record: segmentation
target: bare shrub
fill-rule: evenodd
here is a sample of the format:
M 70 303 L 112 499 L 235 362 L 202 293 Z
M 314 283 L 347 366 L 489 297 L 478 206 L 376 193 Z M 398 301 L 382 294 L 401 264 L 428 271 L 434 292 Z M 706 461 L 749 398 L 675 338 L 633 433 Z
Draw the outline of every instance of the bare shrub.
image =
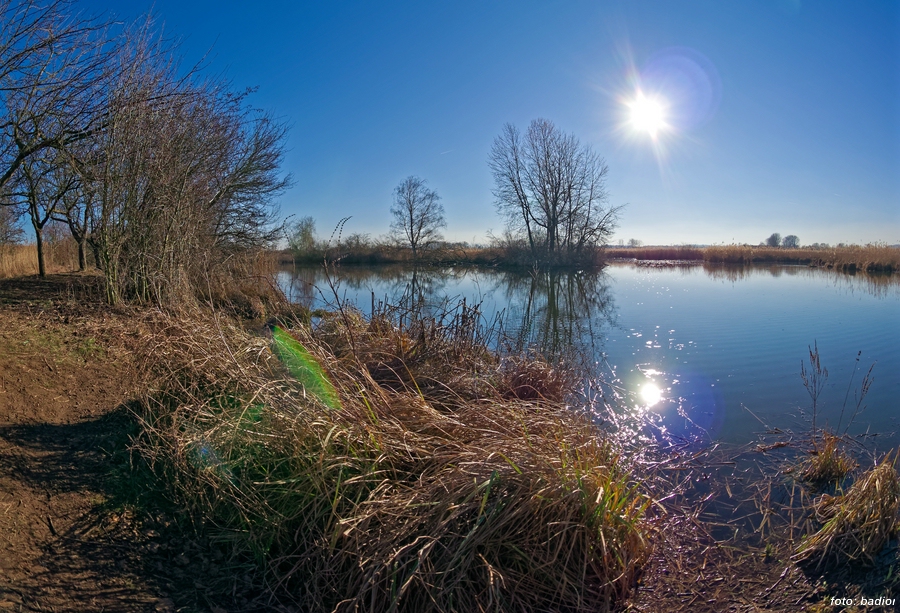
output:
M 195 74 L 187 79 L 177 77 L 176 62 L 164 42 L 154 38 L 149 25 L 144 25 L 128 39 L 134 42 L 123 48 L 117 60 L 120 76 L 108 105 L 108 125 L 98 139 L 99 161 L 93 171 L 94 180 L 101 184 L 96 238 L 101 265 L 106 275 L 109 300 L 115 302 L 125 298 L 166 304 L 192 299 L 214 273 L 228 269 L 219 265 L 240 253 L 271 246 L 281 230 L 273 226 L 274 211 L 272 199 L 289 184 L 279 173 L 285 128 L 271 117 L 246 107 L 243 94 L 235 94 L 221 82 L 201 81 Z

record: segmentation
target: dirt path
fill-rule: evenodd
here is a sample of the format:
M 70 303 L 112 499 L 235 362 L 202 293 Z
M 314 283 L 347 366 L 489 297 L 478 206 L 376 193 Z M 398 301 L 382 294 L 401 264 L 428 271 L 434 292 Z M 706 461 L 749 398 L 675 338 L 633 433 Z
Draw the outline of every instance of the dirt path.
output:
M 147 573 L 147 548 L 154 549 L 154 532 L 133 519 L 128 510 L 114 508 L 121 484 L 114 477 L 119 464 L 126 461 L 128 415 L 125 405 L 137 390 L 132 357 L 109 333 L 125 326 L 111 310 L 89 312 L 66 305 L 79 293 L 91 292 L 91 280 L 62 276 L 46 282 L 30 279 L 0 281 L 0 611 L 176 611 L 174 603 L 166 591 L 165 580 Z

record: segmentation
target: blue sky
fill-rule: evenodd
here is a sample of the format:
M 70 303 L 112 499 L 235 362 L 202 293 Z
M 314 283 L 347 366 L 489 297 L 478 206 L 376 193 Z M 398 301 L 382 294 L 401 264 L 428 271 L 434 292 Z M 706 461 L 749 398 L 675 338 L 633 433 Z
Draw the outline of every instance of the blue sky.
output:
M 237 87 L 258 86 L 250 102 L 274 113 L 291 126 L 285 170 L 294 174 L 295 186 L 281 198 L 282 214 L 315 217 L 320 235 L 327 236 L 341 217 L 352 216 L 346 231 L 382 235 L 387 231 L 393 188 L 408 175 L 419 175 L 443 197 L 450 239 L 484 242 L 486 230 L 503 230 L 494 211 L 487 157 L 493 140 L 507 121 L 525 129 L 532 119 L 544 117 L 601 153 L 609 165 L 608 187 L 613 205 L 627 204 L 614 240 L 635 238 L 649 244 L 760 242 L 773 232 L 798 235 L 802 242 L 900 242 L 900 3 L 889 1 L 767 0 L 535 2 L 227 2 L 155 0 L 128 4 L 91 0 L 80 4 L 88 12 L 105 11 L 127 20 L 152 7 L 168 33 L 181 38 L 186 65 L 209 53 L 207 71 L 226 75 Z M 655 139 L 630 127 L 628 105 L 640 87 L 667 105 L 667 127 Z

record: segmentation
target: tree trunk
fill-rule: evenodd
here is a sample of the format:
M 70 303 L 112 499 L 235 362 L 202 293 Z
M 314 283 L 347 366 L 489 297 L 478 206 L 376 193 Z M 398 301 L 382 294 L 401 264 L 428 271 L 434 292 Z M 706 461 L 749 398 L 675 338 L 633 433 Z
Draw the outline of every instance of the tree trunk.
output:
M 78 263 L 80 272 L 84 272 L 86 269 L 86 253 L 85 244 L 86 240 L 83 236 L 77 243 L 78 247 Z
M 35 226 L 35 230 L 37 253 L 39 273 L 39 277 L 44 278 L 46 277 L 46 270 L 42 234 L 42 228 Z
M 91 248 L 94 260 L 94 264 L 98 269 L 103 270 L 101 259 L 100 248 L 99 244 L 96 240 L 92 239 L 88 239 L 87 241 Z

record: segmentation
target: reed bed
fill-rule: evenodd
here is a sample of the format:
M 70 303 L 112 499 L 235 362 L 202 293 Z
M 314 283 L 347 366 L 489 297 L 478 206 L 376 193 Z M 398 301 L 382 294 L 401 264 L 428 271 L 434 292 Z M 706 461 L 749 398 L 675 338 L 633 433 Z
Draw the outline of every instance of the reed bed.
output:
M 650 246 L 646 247 L 635 247 L 631 248 L 617 247 L 608 247 L 605 254 L 607 258 L 618 258 L 644 260 L 700 261 L 704 260 L 704 250 L 701 248 L 682 246 Z
M 593 426 L 562 403 L 565 374 L 553 366 L 522 358 L 510 362 L 489 351 L 470 306 L 440 318 L 404 320 L 386 308 L 368 321 L 345 308 L 323 320 L 316 330 L 303 326 L 274 330 L 272 339 L 251 336 L 225 321 L 185 317 L 166 317 L 151 338 L 150 360 L 160 382 L 144 403 L 143 434 L 135 446 L 171 485 L 178 501 L 204 522 L 217 540 L 230 545 L 235 560 L 255 565 L 272 606 L 285 603 L 322 611 L 610 611 L 627 596 L 649 552 L 645 514 L 650 500 L 641 494 L 618 452 Z
M 632 259 L 640 261 L 702 262 L 736 264 L 766 263 L 777 264 L 795 264 L 833 268 L 846 271 L 889 272 L 900 271 L 900 248 L 875 244 L 819 248 L 787 248 L 745 245 L 729 245 L 702 247 L 682 246 L 612 247 L 590 252 L 572 263 L 588 267 L 600 267 L 607 259 Z M 533 257 L 527 249 L 515 246 L 493 247 L 456 247 L 435 249 L 421 253 L 420 264 L 449 266 L 454 265 L 494 267 L 534 267 Z M 295 254 L 280 252 L 278 257 L 281 264 L 302 263 L 320 264 L 323 260 L 340 262 L 344 264 L 370 265 L 412 263 L 411 251 L 389 245 L 361 245 Z
M 411 250 L 394 245 L 378 244 L 353 244 L 319 248 L 301 252 L 282 251 L 277 254 L 279 263 L 283 265 L 302 263 L 320 265 L 323 261 L 338 262 L 342 265 L 376 265 L 399 264 L 452 265 L 493 266 L 509 261 L 520 254 L 511 254 L 509 250 L 497 247 L 474 247 L 449 245 L 436 247 L 420 252 L 418 261 L 414 261 Z
M 0 245 L 0 278 L 8 278 L 37 273 L 37 258 L 34 246 L 24 245 Z
M 821 249 L 803 248 L 791 249 L 772 247 L 737 245 L 708 247 L 703 249 L 704 260 L 715 263 L 790 263 L 825 267 L 848 271 L 863 270 L 869 272 L 887 272 L 900 271 L 900 249 L 888 246 L 871 244 L 863 246 L 854 245 Z
M 697 248 L 691 247 L 658 247 L 654 246 L 630 248 L 612 247 L 606 249 L 606 257 L 643 260 L 698 261 L 733 264 L 767 263 L 796 264 L 833 268 L 850 272 L 861 270 L 869 272 L 889 272 L 900 271 L 900 248 L 875 244 L 863 245 L 854 245 L 829 248 L 799 248 L 793 249 L 763 246 L 739 245 L 728 245 Z
M 8 244 L 0 246 L 0 278 L 11 278 L 38 274 L 37 250 L 35 244 Z M 45 244 L 45 261 L 49 272 L 73 271 L 78 269 L 77 247 L 72 240 L 64 240 L 55 244 L 51 243 Z

